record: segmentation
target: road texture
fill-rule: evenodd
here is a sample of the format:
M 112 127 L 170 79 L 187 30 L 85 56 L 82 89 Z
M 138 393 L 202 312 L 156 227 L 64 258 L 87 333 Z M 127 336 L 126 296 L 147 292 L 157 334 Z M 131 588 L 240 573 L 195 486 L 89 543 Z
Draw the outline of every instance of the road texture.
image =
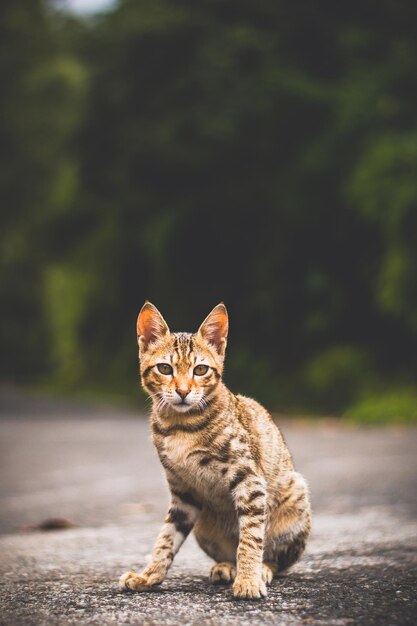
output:
M 356 429 L 339 426 L 330 421 L 314 425 L 285 422 L 281 424 L 299 469 L 310 483 L 314 512 L 314 531 L 304 558 L 288 574 L 274 581 L 267 599 L 260 601 L 234 601 L 228 588 L 210 586 L 207 577 L 211 563 L 190 537 L 182 548 L 164 584 L 154 592 L 139 594 L 119 593 L 116 580 L 127 569 L 140 570 L 147 561 L 169 500 L 163 474 L 151 445 L 146 417 L 123 411 L 97 410 L 39 402 L 22 402 L 0 397 L 1 478 L 0 497 L 0 566 L 1 570 L 0 623 L 8 626 L 55 625 L 217 625 L 378 625 L 417 624 L 416 578 L 417 512 L 416 481 L 417 431 L 397 428 L 381 429 Z M 27 528 L 52 517 L 68 518 L 78 525 L 74 528 L 44 532 Z

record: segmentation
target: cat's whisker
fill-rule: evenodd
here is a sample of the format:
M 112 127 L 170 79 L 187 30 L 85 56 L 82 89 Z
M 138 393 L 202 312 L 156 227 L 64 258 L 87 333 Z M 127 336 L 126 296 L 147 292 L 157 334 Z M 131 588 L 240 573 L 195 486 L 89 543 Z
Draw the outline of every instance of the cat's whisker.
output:
M 155 405 L 155 403 L 158 405 L 161 398 L 161 392 L 157 392 L 155 393 L 149 394 L 149 398 L 146 399 L 151 402 Z
M 206 400 L 204 394 L 200 399 L 198 403 L 198 405 L 199 409 L 203 412 L 207 407 L 208 406 L 208 402 Z
M 155 397 L 159 397 L 161 396 L 161 392 L 156 392 L 154 393 L 150 393 L 148 394 L 150 399 L 154 398 Z
M 166 405 L 167 403 L 163 396 L 161 394 L 161 396 L 157 402 L 156 405 L 156 410 L 158 411 Z

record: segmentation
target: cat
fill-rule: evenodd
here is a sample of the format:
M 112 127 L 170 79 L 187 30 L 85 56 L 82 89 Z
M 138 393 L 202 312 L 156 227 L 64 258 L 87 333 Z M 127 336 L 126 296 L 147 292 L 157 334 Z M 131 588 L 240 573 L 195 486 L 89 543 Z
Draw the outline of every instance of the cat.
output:
M 298 560 L 304 550 L 311 527 L 311 514 L 308 489 L 304 478 L 294 470 L 292 458 L 280 432 L 267 411 L 254 400 L 231 392 L 223 383 L 222 376 L 228 332 L 228 316 L 224 303 L 217 305 L 206 318 L 196 334 L 172 333 L 154 304 L 146 301 L 137 318 L 137 331 L 142 385 L 152 398 L 151 426 L 153 442 L 165 471 L 171 495 L 170 508 L 155 545 L 151 561 L 141 574 L 129 571 L 120 578 L 119 585 L 122 590 L 145 591 L 162 583 L 177 552 L 192 529 L 199 545 L 217 563 L 211 568 L 210 581 L 215 584 L 231 583 L 234 598 L 257 599 L 267 596 L 267 587 L 277 573 L 287 569 Z

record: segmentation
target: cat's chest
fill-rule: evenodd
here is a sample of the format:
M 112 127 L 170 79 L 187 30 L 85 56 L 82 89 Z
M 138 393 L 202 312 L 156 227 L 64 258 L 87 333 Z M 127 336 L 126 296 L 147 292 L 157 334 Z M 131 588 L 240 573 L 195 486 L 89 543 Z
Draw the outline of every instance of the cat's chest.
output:
M 162 453 L 169 462 L 170 465 L 177 470 L 186 469 L 189 465 L 188 459 L 191 448 L 190 443 L 186 437 L 182 437 L 177 435 L 177 436 L 166 437 L 162 449 Z
M 164 458 L 164 463 L 173 469 L 175 474 L 204 501 L 213 501 L 213 499 L 229 497 L 227 474 L 229 466 L 219 463 L 212 455 L 208 448 L 193 441 L 186 437 L 166 437 L 160 453 Z

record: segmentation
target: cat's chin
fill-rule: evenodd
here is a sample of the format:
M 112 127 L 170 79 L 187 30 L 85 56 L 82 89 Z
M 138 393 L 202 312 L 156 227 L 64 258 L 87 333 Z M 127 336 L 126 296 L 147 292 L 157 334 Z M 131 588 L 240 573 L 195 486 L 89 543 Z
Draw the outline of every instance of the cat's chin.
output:
M 196 405 L 192 404 L 184 404 L 180 403 L 178 404 L 172 404 L 171 406 L 176 412 L 184 414 L 185 413 L 190 412 L 196 409 Z

